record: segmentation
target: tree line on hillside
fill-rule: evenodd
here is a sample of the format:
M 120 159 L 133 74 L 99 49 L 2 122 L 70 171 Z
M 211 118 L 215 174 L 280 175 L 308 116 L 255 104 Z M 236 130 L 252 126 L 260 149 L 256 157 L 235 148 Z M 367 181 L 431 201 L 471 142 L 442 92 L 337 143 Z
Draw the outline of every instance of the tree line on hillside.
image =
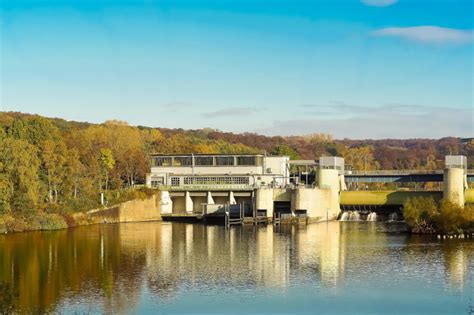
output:
M 242 153 L 255 152 L 259 150 L 240 144 L 230 144 L 221 140 L 209 140 L 180 133 L 168 136 L 156 129 L 131 127 L 127 123 L 119 121 L 108 121 L 102 124 L 85 124 L 16 113 L 0 113 L 0 215 L 11 215 L 29 218 L 39 213 L 60 213 L 91 209 L 100 206 L 100 193 L 104 193 L 110 203 L 135 197 L 129 190 L 137 183 L 143 183 L 149 167 L 149 154 L 157 152 L 166 153 L 185 152 L 208 153 L 214 152 L 223 153 Z
M 288 155 L 293 159 L 314 159 L 322 155 L 334 155 L 343 156 L 348 164 L 355 169 L 436 169 L 442 167 L 445 154 L 466 154 L 472 167 L 474 152 L 474 140 L 464 144 L 457 138 L 431 140 L 335 140 L 328 134 L 315 134 L 304 136 L 280 137 L 269 137 L 247 133 L 243 134 L 225 133 L 211 129 L 193 130 L 148 128 L 143 126 L 133 127 L 122 121 L 108 121 L 102 124 L 81 123 L 11 112 L 0 114 L 0 215 L 8 215 L 28 217 L 41 213 L 58 213 L 92 209 L 100 205 L 99 193 L 104 193 L 110 203 L 135 197 L 129 193 L 136 183 L 143 183 L 149 166 L 149 153 L 262 153 Z
M 468 156 L 468 166 L 474 169 L 474 137 L 463 142 L 459 138 L 449 137 L 438 139 L 396 139 L 368 140 L 333 139 L 332 136 L 324 133 L 285 137 L 278 136 L 268 137 L 249 133 L 239 134 L 215 131 L 210 131 L 207 136 L 211 139 L 223 140 L 232 143 L 240 143 L 271 152 L 277 145 L 284 144 L 288 146 L 302 159 L 313 159 L 323 155 L 342 156 L 346 159 L 346 164 L 360 170 L 365 168 L 372 169 L 443 169 L 445 155 L 453 155 L 462 154 Z

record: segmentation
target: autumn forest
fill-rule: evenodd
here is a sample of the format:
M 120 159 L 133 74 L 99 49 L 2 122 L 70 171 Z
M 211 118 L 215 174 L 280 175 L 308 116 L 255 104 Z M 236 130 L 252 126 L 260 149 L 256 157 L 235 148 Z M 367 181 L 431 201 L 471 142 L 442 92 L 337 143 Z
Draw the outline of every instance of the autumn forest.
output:
M 102 124 L 92 124 L 4 111 L 0 116 L 0 218 L 11 230 L 46 229 L 68 223 L 68 217 L 71 213 L 97 208 L 100 204 L 99 194 L 104 192 L 108 203 L 116 203 L 135 198 L 145 190 L 132 189 L 138 184 L 143 184 L 149 165 L 148 155 L 152 153 L 263 153 L 279 155 L 288 155 L 293 159 L 314 159 L 323 155 L 343 156 L 347 164 L 354 169 L 442 169 L 445 154 L 463 154 L 470 157 L 469 164 L 473 167 L 474 141 L 463 141 L 458 138 L 424 139 L 351 140 L 347 139 L 337 140 L 326 134 L 311 134 L 303 136 L 282 137 L 278 136 L 270 137 L 250 133 L 236 134 L 210 129 L 192 130 L 153 128 L 138 126 L 133 127 L 122 121 L 108 121 Z

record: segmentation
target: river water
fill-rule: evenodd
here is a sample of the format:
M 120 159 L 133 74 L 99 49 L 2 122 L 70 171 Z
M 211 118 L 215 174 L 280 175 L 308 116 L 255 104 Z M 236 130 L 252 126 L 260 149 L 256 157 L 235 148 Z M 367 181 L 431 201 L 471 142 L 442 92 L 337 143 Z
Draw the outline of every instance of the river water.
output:
M 24 313 L 40 312 L 67 313 L 145 313 L 154 314 L 187 313 L 220 314 L 226 313 L 357 314 L 472 314 L 474 307 L 474 240 L 440 240 L 430 237 L 417 237 L 402 233 L 403 225 L 395 223 L 367 222 L 335 222 L 295 226 L 269 227 L 232 227 L 229 232 L 222 227 L 163 222 L 99 225 L 52 232 L 33 232 L 0 236 L 0 310 Z

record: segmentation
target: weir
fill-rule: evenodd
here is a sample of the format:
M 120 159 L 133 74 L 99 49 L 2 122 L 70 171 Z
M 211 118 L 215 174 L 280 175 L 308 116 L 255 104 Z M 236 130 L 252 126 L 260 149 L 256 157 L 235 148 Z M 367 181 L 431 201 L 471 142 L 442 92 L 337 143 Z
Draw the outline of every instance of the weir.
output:
M 284 156 L 246 155 L 206 155 L 168 156 L 154 155 L 152 171 L 147 177 L 147 185 L 160 190 L 161 204 L 160 208 L 163 219 L 170 220 L 179 218 L 198 220 L 215 219 L 225 222 L 237 222 L 225 219 L 237 220 L 236 216 L 232 217 L 230 209 L 239 208 L 239 224 L 265 222 L 271 222 L 275 217 L 280 222 L 309 222 L 336 220 L 340 215 L 342 220 L 359 220 L 376 221 L 383 217 L 393 221 L 400 218 L 401 208 L 408 198 L 419 197 L 432 197 L 436 202 L 444 198 L 462 206 L 466 203 L 474 203 L 474 189 L 468 189 L 469 177 L 473 173 L 468 171 L 466 156 L 446 156 L 445 171 L 430 171 L 425 174 L 418 172 L 416 178 L 411 171 L 396 171 L 377 171 L 377 173 L 358 175 L 344 169 L 344 159 L 337 157 L 320 157 L 319 162 L 303 161 L 289 161 L 289 157 Z M 404 180 L 438 181 L 441 174 L 443 179 L 443 190 L 433 191 L 407 190 L 347 190 L 347 184 L 354 183 L 356 178 L 360 183 L 365 178 L 371 181 L 376 176 L 379 181 L 388 178 L 387 182 L 391 182 L 396 175 Z M 316 179 L 314 183 L 299 183 L 297 178 L 291 176 L 290 167 L 299 164 L 306 166 L 311 165 L 316 167 Z

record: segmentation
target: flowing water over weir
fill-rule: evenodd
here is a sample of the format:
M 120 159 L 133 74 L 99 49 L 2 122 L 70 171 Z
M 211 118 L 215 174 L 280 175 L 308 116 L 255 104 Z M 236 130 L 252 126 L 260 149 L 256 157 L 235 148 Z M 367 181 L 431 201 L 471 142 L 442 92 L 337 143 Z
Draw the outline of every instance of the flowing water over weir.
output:
M 370 213 L 369 213 L 367 217 L 367 221 L 377 221 L 377 213 L 373 212 L 372 212 Z
M 366 214 L 367 213 L 356 211 L 346 211 L 341 214 L 339 221 L 363 221 L 372 222 L 381 221 L 396 222 L 400 222 L 403 218 L 400 217 L 399 213 L 393 212 L 389 214 L 379 213 L 373 211 Z
M 398 221 L 398 215 L 395 211 L 393 214 L 392 212 L 389 216 L 389 221 Z
M 348 221 L 349 217 L 349 213 L 347 212 L 343 212 L 341 216 L 340 221 Z
M 360 221 L 360 213 L 357 211 L 348 211 L 343 213 L 342 214 L 340 220 L 341 221 Z

